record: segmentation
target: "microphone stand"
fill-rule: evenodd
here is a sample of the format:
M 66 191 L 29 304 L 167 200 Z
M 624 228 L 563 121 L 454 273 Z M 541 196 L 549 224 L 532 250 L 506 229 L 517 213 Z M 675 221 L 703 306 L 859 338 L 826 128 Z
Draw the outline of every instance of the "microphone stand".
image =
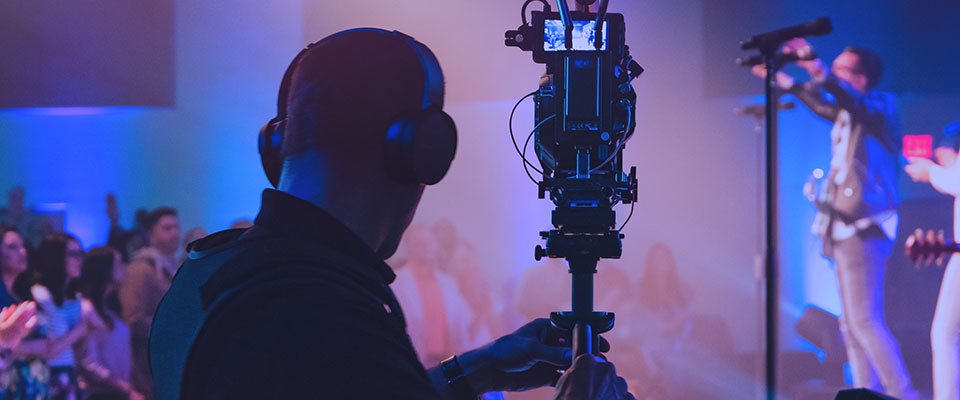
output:
M 759 188 L 764 186 L 765 177 L 764 173 L 767 160 L 764 156 L 766 144 L 770 142 L 764 138 L 765 131 L 764 124 L 767 104 L 764 103 L 764 113 L 756 112 L 754 106 L 748 106 L 740 107 L 734 110 L 737 114 L 753 116 L 754 131 L 758 138 L 756 164 L 758 173 L 756 182 Z M 762 298 L 767 290 L 765 276 L 771 275 L 764 270 L 769 263 L 759 254 L 754 257 L 754 266 L 757 298 Z M 757 321 L 766 321 L 766 310 L 772 309 L 769 304 L 758 303 L 757 311 Z M 762 224 L 758 224 L 758 230 L 764 230 L 769 219 L 765 219 L 765 209 L 758 208 L 757 213 L 758 221 L 766 221 Z M 764 202 L 764 198 L 770 198 L 765 188 L 756 192 L 758 204 Z M 795 107 L 794 102 L 780 103 L 776 110 L 788 110 Z M 766 326 L 761 322 L 757 328 L 759 337 L 767 337 Z M 757 249 L 763 248 L 767 242 L 766 237 L 757 243 Z M 759 368 L 763 368 L 769 360 L 758 360 Z M 765 345 L 761 345 L 758 353 L 763 351 Z M 766 253 L 768 249 L 764 249 L 762 254 Z
M 779 91 L 776 81 L 776 73 L 781 66 L 777 61 L 777 52 L 781 43 L 775 43 L 760 48 L 766 72 L 765 84 L 766 182 L 766 222 L 765 239 L 766 243 L 764 276 L 766 293 L 765 300 L 766 386 L 767 384 L 766 396 L 767 400 L 776 400 L 776 395 L 778 350 L 779 294 L 779 271 L 777 267 L 779 238 L 777 192 L 778 194 L 779 155 L 778 112 L 780 108 Z
M 764 273 L 766 280 L 766 294 L 765 298 L 766 316 L 765 324 L 766 328 L 766 369 L 767 399 L 776 400 L 778 336 L 779 286 L 779 277 L 777 265 L 778 255 L 778 204 L 776 196 L 778 191 L 778 160 L 779 138 L 778 131 L 779 89 L 776 84 L 776 73 L 783 63 L 794 57 L 777 54 L 782 43 L 794 38 L 825 35 L 833 31 L 829 18 L 820 18 L 814 21 L 755 36 L 740 44 L 741 50 L 758 49 L 766 72 L 765 84 L 766 144 L 766 248 Z M 809 58 L 812 54 L 801 56 L 797 55 L 796 60 Z

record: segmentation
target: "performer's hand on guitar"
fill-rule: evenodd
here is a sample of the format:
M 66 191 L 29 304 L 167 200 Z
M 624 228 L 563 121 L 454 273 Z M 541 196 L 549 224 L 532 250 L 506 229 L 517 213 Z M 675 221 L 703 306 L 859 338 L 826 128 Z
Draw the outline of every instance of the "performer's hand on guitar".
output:
M 912 157 L 908 159 L 909 163 L 908 165 L 904 167 L 905 172 L 909 175 L 914 182 L 930 183 L 930 168 L 936 164 L 932 160 L 925 158 Z
M 918 268 L 935 263 L 938 266 L 943 266 L 945 258 L 949 257 L 953 253 L 960 252 L 960 249 L 954 241 L 946 239 L 942 230 L 937 232 L 930 230 L 925 231 L 921 229 L 916 229 L 907 239 L 905 245 L 906 254 L 910 259 Z

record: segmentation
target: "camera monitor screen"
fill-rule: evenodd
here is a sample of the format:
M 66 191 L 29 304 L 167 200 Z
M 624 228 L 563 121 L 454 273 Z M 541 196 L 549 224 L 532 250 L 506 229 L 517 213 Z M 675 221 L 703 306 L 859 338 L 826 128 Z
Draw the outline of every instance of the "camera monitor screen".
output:
M 574 20 L 573 39 L 573 48 L 570 50 L 579 51 L 596 51 L 594 43 L 595 35 L 595 21 Z M 548 19 L 544 21 L 544 51 L 563 51 L 567 50 L 565 44 L 565 31 L 561 20 L 557 19 Z M 606 50 L 607 46 L 607 26 L 610 24 L 603 24 L 602 33 L 603 42 L 600 50 Z

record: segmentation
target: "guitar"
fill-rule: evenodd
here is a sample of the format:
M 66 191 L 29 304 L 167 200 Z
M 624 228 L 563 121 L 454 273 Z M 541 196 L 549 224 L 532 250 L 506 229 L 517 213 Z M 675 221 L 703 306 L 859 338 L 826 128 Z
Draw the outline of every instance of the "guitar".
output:
M 942 230 L 935 233 L 932 229 L 925 231 L 918 229 L 907 238 L 905 245 L 906 254 L 910 260 L 919 266 L 929 265 L 935 262 L 937 266 L 943 266 L 945 258 L 954 253 L 960 252 L 960 246 L 954 240 L 946 239 Z

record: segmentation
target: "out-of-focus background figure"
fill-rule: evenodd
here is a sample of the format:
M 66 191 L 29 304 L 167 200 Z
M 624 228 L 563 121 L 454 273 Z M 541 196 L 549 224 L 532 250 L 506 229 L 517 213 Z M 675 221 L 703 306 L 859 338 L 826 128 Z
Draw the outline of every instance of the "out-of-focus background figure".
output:
M 133 355 L 131 378 L 133 389 L 150 399 L 152 398 L 152 380 L 149 370 L 148 353 L 147 349 L 150 329 L 154 313 L 163 296 L 169 288 L 172 279 L 180 265 L 177 255 L 181 245 L 179 220 L 176 210 L 168 207 L 161 207 L 150 212 L 146 217 L 144 227 L 148 233 L 148 246 L 140 249 L 134 254 L 128 268 L 127 280 L 120 288 L 119 297 L 122 307 L 124 321 L 129 325 L 131 333 L 131 343 Z
M 395 267 L 397 278 L 391 286 L 399 300 L 408 324 L 408 331 L 423 365 L 437 365 L 451 354 L 462 352 L 483 344 L 491 339 L 491 333 L 486 328 L 474 329 L 473 323 L 478 320 L 461 290 L 457 280 L 444 270 L 440 269 L 438 259 L 438 243 L 427 227 L 419 224 L 414 224 L 407 229 L 402 244 L 404 248 L 404 261 L 401 267 Z
M 934 398 L 938 400 L 956 399 L 960 397 L 960 254 L 954 254 L 950 256 L 944 272 L 930 333 L 933 362 L 933 384 Z M 934 149 L 934 160 L 923 158 L 910 158 L 910 164 L 905 167 L 905 171 L 915 182 L 928 183 L 939 192 L 954 197 L 954 212 L 953 239 L 960 238 L 960 166 L 957 162 L 960 149 L 960 121 L 949 124 Z

